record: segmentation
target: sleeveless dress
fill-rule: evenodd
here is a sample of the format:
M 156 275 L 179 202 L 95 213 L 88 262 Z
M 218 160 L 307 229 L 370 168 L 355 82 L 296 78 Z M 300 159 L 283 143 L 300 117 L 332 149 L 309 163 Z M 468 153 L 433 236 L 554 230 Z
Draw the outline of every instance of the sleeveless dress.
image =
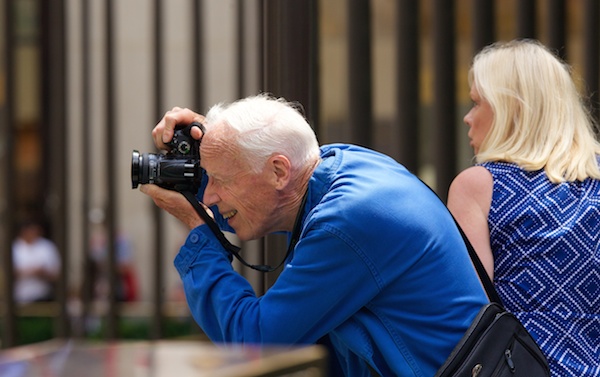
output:
M 547 178 L 543 170 L 528 172 L 513 164 L 503 163 L 480 163 L 493 175 L 493 195 L 488 221 L 492 251 L 494 258 L 494 283 L 506 308 L 516 315 L 537 341 L 548 359 L 552 376 L 600 376 L 600 181 L 590 179 L 580 182 L 553 184 Z

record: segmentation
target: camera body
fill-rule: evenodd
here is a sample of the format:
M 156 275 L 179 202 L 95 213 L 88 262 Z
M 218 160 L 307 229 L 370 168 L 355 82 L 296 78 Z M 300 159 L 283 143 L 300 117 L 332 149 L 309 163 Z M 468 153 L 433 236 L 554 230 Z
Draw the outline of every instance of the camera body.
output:
M 170 149 L 166 154 L 145 153 L 141 154 L 136 149 L 132 153 L 131 176 L 133 189 L 137 188 L 139 184 L 155 184 L 164 188 L 181 192 L 188 191 L 195 194 L 199 189 L 202 177 L 202 170 L 200 166 L 200 140 L 195 140 L 190 133 L 192 127 L 198 127 L 204 132 L 204 128 L 200 123 L 194 122 L 184 128 L 176 129 L 172 140 L 166 144 Z

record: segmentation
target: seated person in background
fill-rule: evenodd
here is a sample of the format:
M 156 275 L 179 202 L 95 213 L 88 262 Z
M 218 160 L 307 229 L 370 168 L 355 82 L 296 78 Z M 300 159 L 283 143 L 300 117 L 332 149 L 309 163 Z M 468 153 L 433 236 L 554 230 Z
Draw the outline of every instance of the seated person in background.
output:
M 116 276 L 118 280 L 116 296 L 117 301 L 131 302 L 138 299 L 138 283 L 137 274 L 135 268 L 132 244 L 129 238 L 124 232 L 118 231 L 115 245 L 116 261 Z M 102 223 L 95 223 L 91 233 L 90 242 L 90 257 L 93 264 L 88 278 L 93 282 L 93 297 L 96 299 L 106 299 L 110 293 L 110 287 L 108 267 L 108 244 L 106 226 Z
M 54 243 L 48 239 L 43 237 L 43 228 L 38 222 L 32 221 L 26 221 L 19 226 L 18 235 L 13 244 L 12 251 L 15 281 L 14 286 L 14 296 L 16 302 L 25 303 L 40 301 L 49 301 L 54 299 L 54 291 L 55 283 L 58 278 L 61 266 L 59 253 Z
M 248 281 L 232 268 L 230 257 L 209 228 L 180 193 L 149 184 L 141 186 L 141 191 L 153 198 L 156 204 L 189 226 L 190 234 L 175 260 L 192 314 L 207 335 L 215 342 L 268 345 L 329 343 L 332 351 L 331 375 L 370 376 L 369 368 L 384 376 L 432 376 L 443 363 L 487 300 L 462 238 L 448 210 L 435 194 L 416 177 L 391 158 L 366 148 L 343 144 L 319 146 L 314 131 L 293 105 L 261 94 L 226 105 L 214 105 L 205 118 L 186 109 L 176 108 L 166 114 L 153 131 L 154 142 L 161 149 L 172 138 L 174 127 L 196 121 L 205 124 L 205 135 L 197 127 L 192 135 L 201 140 L 201 163 L 206 175 L 198 196 L 212 211 L 221 229 L 235 232 L 241 240 L 257 239 L 273 232 L 285 232 L 290 236 L 289 255 L 280 276 L 263 297 L 257 297 Z
M 475 56 L 469 76 L 473 106 L 464 118 L 475 154 L 476 165 L 460 173 L 449 188 L 448 205 L 475 248 L 507 309 L 515 314 L 536 340 L 547 357 L 552 376 L 600 376 L 600 172 L 598 161 L 600 147 L 593 130 L 594 125 L 570 75 L 570 68 L 537 41 L 522 40 L 491 45 Z

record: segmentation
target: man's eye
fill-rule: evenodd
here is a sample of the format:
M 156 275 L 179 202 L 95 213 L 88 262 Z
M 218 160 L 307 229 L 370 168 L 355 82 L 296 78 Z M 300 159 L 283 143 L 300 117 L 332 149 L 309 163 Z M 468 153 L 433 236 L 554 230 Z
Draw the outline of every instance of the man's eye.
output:
M 221 186 L 223 185 L 223 181 L 219 179 L 213 178 L 215 177 L 210 177 L 209 180 L 209 182 L 213 184 L 215 186 Z

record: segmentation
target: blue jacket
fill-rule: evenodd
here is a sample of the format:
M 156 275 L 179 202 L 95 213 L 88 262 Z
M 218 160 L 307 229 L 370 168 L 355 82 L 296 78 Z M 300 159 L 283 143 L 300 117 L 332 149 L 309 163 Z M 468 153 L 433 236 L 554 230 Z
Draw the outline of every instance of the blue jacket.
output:
M 277 281 L 262 297 L 257 297 L 247 280 L 233 270 L 229 257 L 205 224 L 192 230 L 175 260 L 175 265 L 181 277 L 192 314 L 207 335 L 215 342 L 254 344 L 312 344 L 325 337 L 331 346 L 338 365 L 346 376 L 369 376 L 367 363 L 382 376 L 432 376 L 448 356 L 487 299 L 472 265 L 463 241 L 446 207 L 420 180 L 391 158 L 361 147 L 337 144 L 321 147 L 322 161 L 310 179 L 307 202 L 303 210 L 301 237 Z

